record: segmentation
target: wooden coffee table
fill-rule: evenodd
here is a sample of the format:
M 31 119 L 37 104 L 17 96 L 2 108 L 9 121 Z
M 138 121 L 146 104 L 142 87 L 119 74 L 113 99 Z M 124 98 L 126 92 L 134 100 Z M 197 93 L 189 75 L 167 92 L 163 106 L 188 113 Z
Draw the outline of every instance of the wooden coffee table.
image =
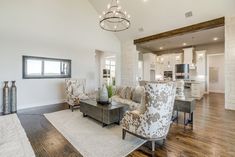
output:
M 107 105 L 103 105 L 99 104 L 94 100 L 85 100 L 80 102 L 80 110 L 83 114 L 84 117 L 88 116 L 96 120 L 101 122 L 103 126 L 104 127 L 110 124 L 117 123 L 115 124 L 119 124 L 125 112 L 129 108 L 128 105 L 122 104 L 123 103 L 112 102 L 111 104 Z

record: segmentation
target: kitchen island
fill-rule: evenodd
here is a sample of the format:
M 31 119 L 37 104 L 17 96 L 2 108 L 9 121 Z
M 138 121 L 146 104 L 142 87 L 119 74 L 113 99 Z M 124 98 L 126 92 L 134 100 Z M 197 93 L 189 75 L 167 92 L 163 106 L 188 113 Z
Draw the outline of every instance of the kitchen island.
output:
M 202 99 L 203 95 L 204 97 L 205 91 L 205 81 L 201 81 L 189 80 L 185 80 L 185 94 L 189 97 L 190 97 L 194 98 L 198 100 Z

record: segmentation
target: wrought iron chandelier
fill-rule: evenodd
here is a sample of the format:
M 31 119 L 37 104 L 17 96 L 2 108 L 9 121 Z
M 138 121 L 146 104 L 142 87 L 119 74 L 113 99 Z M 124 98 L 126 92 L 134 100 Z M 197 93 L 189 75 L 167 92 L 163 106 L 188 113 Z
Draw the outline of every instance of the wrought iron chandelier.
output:
M 123 11 L 121 6 L 120 5 L 120 1 L 118 0 L 112 0 L 110 4 L 107 5 L 107 10 L 106 10 L 101 13 L 103 14 L 99 16 L 100 20 L 100 27 L 105 30 L 108 31 L 116 32 L 123 31 L 129 28 L 130 28 L 130 15 L 125 11 Z

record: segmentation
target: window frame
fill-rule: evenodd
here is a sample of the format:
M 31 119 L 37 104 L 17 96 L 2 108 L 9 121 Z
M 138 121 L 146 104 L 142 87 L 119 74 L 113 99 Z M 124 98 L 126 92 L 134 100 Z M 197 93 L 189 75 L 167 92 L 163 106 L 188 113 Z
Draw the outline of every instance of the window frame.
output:
M 72 65 L 72 61 L 68 59 L 51 58 L 43 57 L 31 56 L 27 56 L 23 55 L 22 58 L 22 78 L 25 79 L 54 79 L 59 78 L 57 79 L 67 78 L 71 78 L 72 68 L 71 63 Z M 67 62 L 69 67 L 68 68 L 68 74 L 66 75 L 44 75 L 44 61 L 52 61 Z M 27 60 L 30 59 L 41 60 L 42 62 L 42 74 L 39 76 L 35 76 L 27 75 Z

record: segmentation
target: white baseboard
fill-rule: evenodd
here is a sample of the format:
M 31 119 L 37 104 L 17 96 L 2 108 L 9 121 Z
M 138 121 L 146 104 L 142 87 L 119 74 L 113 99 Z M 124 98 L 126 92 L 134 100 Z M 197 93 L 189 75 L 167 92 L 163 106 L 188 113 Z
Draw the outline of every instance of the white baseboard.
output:
M 225 105 L 225 109 L 228 110 L 233 110 L 234 111 L 235 110 L 235 106 Z

